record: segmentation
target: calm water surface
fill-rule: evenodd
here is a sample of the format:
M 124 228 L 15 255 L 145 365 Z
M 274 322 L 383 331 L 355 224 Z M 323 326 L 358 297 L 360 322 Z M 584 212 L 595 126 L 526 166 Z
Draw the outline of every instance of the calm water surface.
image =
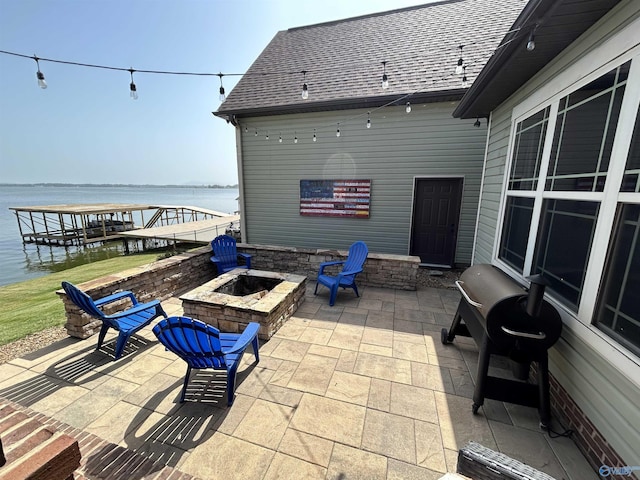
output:
M 232 213 L 238 209 L 237 203 L 238 189 L 230 189 L 179 187 L 127 186 L 44 186 L 0 185 L 0 266 L 0 286 L 42 276 L 55 271 L 60 271 L 78 265 L 108 258 L 122 254 L 122 242 L 112 242 L 84 247 L 70 246 L 66 247 L 23 244 L 21 238 L 15 213 L 9 207 L 88 203 L 131 203 L 157 205 L 179 205 L 200 207 L 227 213 Z

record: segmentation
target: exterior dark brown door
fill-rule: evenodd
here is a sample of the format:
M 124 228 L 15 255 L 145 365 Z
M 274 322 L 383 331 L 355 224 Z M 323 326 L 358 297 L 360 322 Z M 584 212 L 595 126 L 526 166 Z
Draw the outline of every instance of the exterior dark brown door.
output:
M 414 213 L 413 215 L 411 245 L 410 254 L 420 256 L 422 263 L 437 266 L 453 266 L 459 221 L 462 190 L 462 178 L 424 178 L 416 180 Z

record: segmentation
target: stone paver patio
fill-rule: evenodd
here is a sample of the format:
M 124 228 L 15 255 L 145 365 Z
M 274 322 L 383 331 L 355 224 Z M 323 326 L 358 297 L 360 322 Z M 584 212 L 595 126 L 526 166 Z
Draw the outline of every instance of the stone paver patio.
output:
M 488 400 L 476 416 L 470 412 L 478 350 L 472 340 L 458 337 L 452 345 L 440 344 L 440 328 L 449 326 L 459 298 L 456 291 L 430 288 L 408 291 L 363 287 L 359 299 L 350 292 L 340 292 L 335 307 L 329 307 L 326 288 L 316 298 L 309 287 L 305 303 L 271 340 L 260 345 L 261 362 L 256 365 L 250 349 L 245 356 L 233 407 L 226 408 L 225 374 L 203 370 L 193 375 L 185 404 L 177 403 L 187 365 L 159 345 L 148 326 L 134 339 L 122 359 L 115 362 L 103 351 L 95 352 L 95 337 L 84 341 L 68 338 L 34 354 L 0 365 L 0 408 L 4 398 L 98 439 L 132 450 L 157 463 L 173 467 L 172 474 L 130 469 L 124 478 L 281 479 L 438 479 L 448 472 L 455 472 L 458 450 L 473 440 L 560 479 L 596 479 L 596 475 L 569 438 L 551 438 L 538 428 L 538 415 L 534 409 Z M 80 474 L 93 479 L 87 465 L 96 463 L 86 447 Z M 511 376 L 508 366 L 497 357 L 491 374 Z M 163 303 L 169 316 L 182 313 L 178 298 Z M 109 474 L 110 464 L 103 461 L 103 475 Z M 113 348 L 115 336 L 111 336 L 105 349 Z

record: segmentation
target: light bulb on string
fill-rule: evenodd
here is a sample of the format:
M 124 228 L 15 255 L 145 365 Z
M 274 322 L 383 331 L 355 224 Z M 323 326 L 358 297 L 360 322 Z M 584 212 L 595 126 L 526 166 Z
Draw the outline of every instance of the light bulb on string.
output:
M 268 131 L 265 136 L 265 139 L 268 140 L 269 140 L 269 136 Z
M 535 27 L 534 30 L 530 33 L 526 47 L 527 51 L 533 51 L 535 48 Z
M 370 129 L 371 127 L 371 125 L 370 112 L 367 113 L 368 116 L 366 126 L 367 129 Z
M 297 144 L 298 142 L 297 132 L 294 132 L 294 143 Z
M 461 45 L 458 47 L 460 50 L 460 56 L 458 60 L 457 64 L 455 68 L 455 74 L 457 74 L 459 75 L 463 73 L 463 62 L 462 53 L 463 45 Z
M 282 140 L 282 136 L 280 133 L 279 140 L 278 139 L 279 143 L 282 143 L 283 139 Z
M 45 80 L 44 74 L 40 71 L 39 64 L 39 59 L 38 57 L 34 55 L 34 57 L 33 57 L 36 62 L 37 66 L 37 70 L 36 74 L 38 85 L 41 89 L 46 89 L 48 85 L 47 84 Z
M 389 86 L 388 77 L 386 73 L 386 61 L 382 61 L 383 67 L 383 72 L 381 85 L 382 89 L 388 89 Z
M 303 70 L 301 73 L 303 73 L 303 83 L 301 97 L 303 100 L 307 100 L 309 95 L 308 91 L 308 87 L 306 81 L 306 73 L 308 72 Z
M 410 102 L 407 102 L 406 104 L 405 111 L 407 114 L 410 113 L 411 113 L 412 109 Z
M 258 132 L 256 128 L 254 136 L 258 137 L 256 136 L 258 136 Z
M 469 87 L 468 86 L 468 79 L 466 73 L 466 66 L 467 65 L 463 66 L 463 71 L 462 84 L 463 88 Z
M 317 140 L 316 131 L 314 128 L 313 141 L 314 142 L 318 141 Z
M 130 90 L 130 98 L 137 101 L 138 97 L 137 88 L 133 80 L 133 74 L 134 70 L 131 68 L 129 69 L 131 77 Z
M 245 130 L 244 128 L 245 133 L 248 133 L 248 127 L 245 126 Z
M 474 127 L 480 128 L 479 127 L 481 126 L 481 123 L 478 117 L 474 123 Z
M 341 135 L 340 129 L 339 127 L 339 123 L 337 123 L 336 137 L 340 137 Z
M 226 98 L 225 91 L 225 90 L 222 83 L 222 77 L 225 76 L 221 73 L 218 74 L 220 81 L 219 96 L 219 100 L 222 102 L 224 102 Z

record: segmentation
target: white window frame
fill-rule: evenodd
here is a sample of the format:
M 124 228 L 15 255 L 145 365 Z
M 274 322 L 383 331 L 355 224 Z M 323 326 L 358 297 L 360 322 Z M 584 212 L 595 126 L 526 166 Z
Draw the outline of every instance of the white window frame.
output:
M 533 92 L 523 101 L 513 108 L 509 138 L 493 253 L 493 262 L 509 273 L 524 285 L 529 285 L 524 277 L 529 276 L 536 242 L 529 240 L 522 274 L 497 257 L 499 254 L 507 197 L 523 197 L 534 198 L 534 204 L 530 232 L 538 231 L 543 200 L 548 198 L 596 201 L 600 204 L 584 282 L 577 312 L 573 311 L 551 293 L 545 297 L 558 308 L 566 327 L 599 352 L 634 383 L 640 387 L 640 357 L 597 328 L 592 322 L 597 305 L 598 295 L 615 218 L 616 209 L 619 203 L 640 204 L 640 193 L 619 192 L 640 101 L 640 46 L 636 32 L 640 29 L 640 19 L 632 22 L 615 35 L 602 42 L 590 52 L 576 61 Z M 632 61 L 626 85 L 623 103 L 620 112 L 604 192 L 545 191 L 546 180 L 560 99 L 584 86 L 629 60 Z M 517 124 L 547 106 L 551 106 L 537 188 L 533 191 L 508 191 L 509 179 Z M 530 233 L 531 240 L 536 233 Z

